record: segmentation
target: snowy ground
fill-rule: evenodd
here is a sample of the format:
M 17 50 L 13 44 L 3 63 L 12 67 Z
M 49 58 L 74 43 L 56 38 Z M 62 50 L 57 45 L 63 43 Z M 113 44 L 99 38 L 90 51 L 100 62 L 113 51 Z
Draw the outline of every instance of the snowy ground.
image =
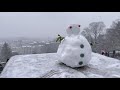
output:
M 56 53 L 48 53 L 48 54 L 24 55 L 20 55 L 12 57 L 8 62 L 5 67 L 0 76 L 2 78 L 120 78 L 120 61 L 116 59 L 111 58 L 101 55 L 94 53 L 92 53 L 92 59 L 89 64 L 88 66 L 80 68 L 73 68 L 75 69 L 66 66 L 66 65 L 63 64 L 58 62 L 58 57 Z

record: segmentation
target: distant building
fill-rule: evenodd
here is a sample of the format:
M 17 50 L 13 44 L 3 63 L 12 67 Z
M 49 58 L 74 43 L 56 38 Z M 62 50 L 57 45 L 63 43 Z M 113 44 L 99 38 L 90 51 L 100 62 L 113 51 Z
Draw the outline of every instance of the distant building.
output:
M 24 46 L 20 47 L 13 47 L 12 50 L 19 53 L 20 54 L 32 54 L 32 47 L 30 46 Z
M 20 54 L 20 55 L 29 54 L 35 54 L 48 53 L 53 53 L 57 52 L 57 51 L 59 44 L 60 43 L 52 42 L 45 42 L 47 43 L 43 42 L 32 42 L 34 43 L 30 43 L 26 45 L 18 47 L 12 47 L 12 51 Z

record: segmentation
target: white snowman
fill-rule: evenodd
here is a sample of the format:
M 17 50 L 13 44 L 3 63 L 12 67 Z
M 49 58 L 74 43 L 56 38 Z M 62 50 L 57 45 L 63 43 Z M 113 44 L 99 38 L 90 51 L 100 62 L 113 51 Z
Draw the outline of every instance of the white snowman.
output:
M 67 36 L 63 39 L 58 48 L 57 54 L 58 54 L 60 62 L 61 62 L 67 65 L 67 66 L 74 67 L 81 67 L 87 65 L 91 59 L 91 55 L 92 51 L 91 47 L 89 43 L 85 37 L 79 34 L 80 32 L 80 25 L 74 24 L 73 24 L 69 27 L 68 27 L 66 31 L 67 31 Z

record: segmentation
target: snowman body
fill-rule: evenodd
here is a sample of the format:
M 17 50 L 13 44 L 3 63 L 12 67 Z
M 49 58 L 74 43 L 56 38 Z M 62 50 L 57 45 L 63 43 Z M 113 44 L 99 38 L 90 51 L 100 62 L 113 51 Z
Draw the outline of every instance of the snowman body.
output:
M 71 25 L 67 30 L 68 37 L 67 35 L 64 40 L 63 39 L 60 45 L 59 45 L 57 53 L 59 57 L 60 62 L 61 62 L 67 65 L 67 66 L 74 67 L 81 67 L 87 65 L 91 59 L 91 54 L 92 52 L 91 47 L 89 43 L 85 37 L 81 35 L 79 35 L 80 30 L 80 26 L 78 25 Z

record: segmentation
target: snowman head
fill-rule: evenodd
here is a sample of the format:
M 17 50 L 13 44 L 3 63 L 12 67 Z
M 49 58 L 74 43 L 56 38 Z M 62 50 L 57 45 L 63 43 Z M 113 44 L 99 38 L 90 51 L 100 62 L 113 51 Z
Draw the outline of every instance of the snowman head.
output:
M 74 35 L 78 35 L 80 31 L 80 25 L 78 24 L 72 24 L 67 28 L 66 32 L 67 31 L 68 36 Z

